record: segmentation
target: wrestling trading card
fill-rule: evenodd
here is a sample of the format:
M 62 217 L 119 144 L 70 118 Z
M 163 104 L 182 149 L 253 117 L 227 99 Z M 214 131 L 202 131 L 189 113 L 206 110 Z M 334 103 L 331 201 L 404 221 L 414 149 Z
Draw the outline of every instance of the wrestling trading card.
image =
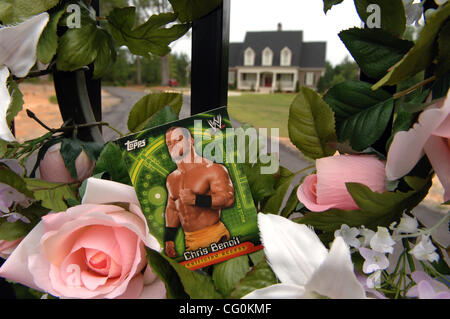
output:
M 157 238 L 164 250 L 165 254 L 192 270 L 198 269 L 262 249 L 257 224 L 257 214 L 243 166 L 237 161 L 238 153 L 235 141 L 235 135 L 225 106 L 202 114 L 146 130 L 117 140 L 141 205 L 143 212 L 147 219 L 150 233 Z

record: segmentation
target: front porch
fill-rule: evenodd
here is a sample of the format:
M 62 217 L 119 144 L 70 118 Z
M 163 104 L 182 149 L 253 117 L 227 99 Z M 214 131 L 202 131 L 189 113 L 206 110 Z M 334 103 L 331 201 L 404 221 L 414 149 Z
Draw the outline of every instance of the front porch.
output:
M 298 78 L 298 70 L 294 69 L 286 70 L 282 69 L 276 70 L 267 69 L 255 70 L 248 69 L 244 70 L 241 69 L 237 71 L 237 89 L 242 90 L 249 90 L 259 92 L 293 91 L 295 91 Z

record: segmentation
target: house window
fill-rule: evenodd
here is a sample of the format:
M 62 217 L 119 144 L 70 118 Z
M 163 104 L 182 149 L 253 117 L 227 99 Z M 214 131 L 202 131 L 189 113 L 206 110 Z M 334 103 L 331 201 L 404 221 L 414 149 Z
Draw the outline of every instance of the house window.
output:
M 313 72 L 307 72 L 305 78 L 306 76 L 305 80 L 305 84 L 308 86 L 310 86 L 314 85 L 314 83 L 315 77 Z
M 290 66 L 291 64 L 292 53 L 290 49 L 287 47 L 286 47 L 281 51 L 280 58 L 280 65 L 283 66 Z
M 255 57 L 255 53 L 254 53 L 253 49 L 249 48 L 247 48 L 244 54 L 244 65 L 247 66 L 253 66 L 254 64 Z
M 262 55 L 262 65 L 265 66 L 271 66 L 272 64 L 273 57 L 273 53 L 271 49 L 267 47 L 263 50 Z

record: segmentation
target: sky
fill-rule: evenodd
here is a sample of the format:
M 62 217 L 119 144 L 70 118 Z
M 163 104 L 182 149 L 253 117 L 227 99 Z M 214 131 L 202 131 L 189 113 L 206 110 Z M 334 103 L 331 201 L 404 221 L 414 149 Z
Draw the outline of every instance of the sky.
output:
M 231 0 L 230 33 L 230 42 L 243 42 L 247 31 L 269 31 L 276 30 L 278 23 L 282 23 L 283 30 L 302 30 L 304 41 L 327 41 L 327 50 L 326 59 L 334 65 L 338 64 L 347 56 L 351 58 L 351 56 L 346 48 L 340 40 L 337 34 L 341 31 L 356 26 L 360 27 L 361 23 L 354 6 L 353 1 L 347 1 L 335 6 L 325 15 L 322 0 Z M 173 52 L 182 52 L 191 56 L 191 40 L 188 36 L 180 39 L 171 45 Z

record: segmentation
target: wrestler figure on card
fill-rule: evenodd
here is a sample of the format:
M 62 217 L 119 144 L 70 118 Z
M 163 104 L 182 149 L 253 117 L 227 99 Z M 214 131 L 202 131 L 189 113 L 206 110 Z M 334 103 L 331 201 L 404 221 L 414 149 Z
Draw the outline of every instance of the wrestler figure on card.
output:
M 167 177 L 166 184 L 169 195 L 165 213 L 166 225 L 164 240 L 166 254 L 172 258 L 177 256 L 174 241 L 180 224 L 184 232 L 186 252 L 209 246 L 213 242 L 227 241 L 230 237 L 230 233 L 220 219 L 221 210 L 234 205 L 234 187 L 227 169 L 222 165 L 211 161 L 196 154 L 194 146 L 194 140 L 187 129 L 178 127 L 172 127 L 166 133 L 166 144 L 172 159 L 178 167 Z

